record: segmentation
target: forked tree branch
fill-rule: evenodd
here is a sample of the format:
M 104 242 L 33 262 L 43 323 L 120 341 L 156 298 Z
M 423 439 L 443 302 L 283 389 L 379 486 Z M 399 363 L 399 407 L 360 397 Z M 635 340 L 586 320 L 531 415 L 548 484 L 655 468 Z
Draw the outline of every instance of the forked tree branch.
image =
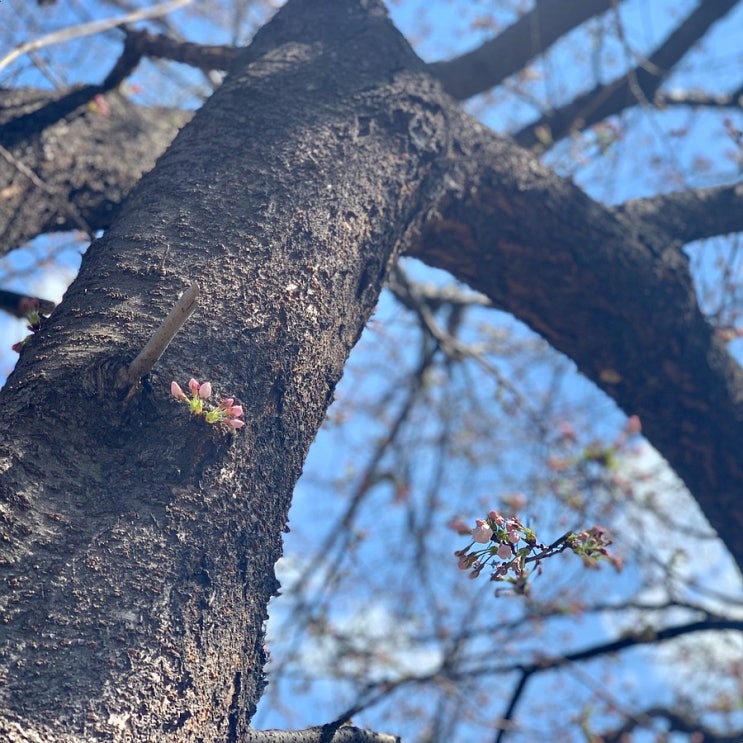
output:
M 170 0 L 152 7 L 138 10 L 119 17 L 100 20 L 62 29 L 22 44 L 0 59 L 0 72 L 24 55 L 45 47 L 83 37 L 95 35 L 122 25 L 156 17 L 169 13 L 192 2 L 192 0 Z
M 652 102 L 657 91 L 676 65 L 708 31 L 710 27 L 738 4 L 739 0 L 719 0 L 715 2 L 701 2 L 650 56 L 647 60 L 639 64 L 620 78 L 607 85 L 599 85 L 565 105 L 547 114 L 512 135 L 516 142 L 524 147 L 544 146 L 559 141 L 574 131 L 582 131 L 630 107 Z
M 628 634 L 612 642 L 599 644 L 583 650 L 552 658 L 542 658 L 536 663 L 522 665 L 518 669 L 521 674 L 511 696 L 505 713 L 502 719 L 504 723 L 510 723 L 514 718 L 516 709 L 531 678 L 543 672 L 592 659 L 609 655 L 644 644 L 655 644 L 671 640 L 679 637 L 706 631 L 743 630 L 743 622 L 721 618 L 707 619 L 654 631 Z M 502 743 L 511 725 L 504 724 L 495 739 L 496 743 Z
M 494 87 L 510 76 L 523 69 L 529 62 L 542 53 L 563 36 L 589 19 L 610 9 L 614 0 L 576 0 L 566 3 L 562 0 L 539 0 L 532 11 L 525 14 L 496 37 L 484 43 L 476 49 L 456 58 L 431 64 L 430 69 L 442 82 L 446 91 L 457 100 L 464 100 Z
M 743 729 L 731 734 L 724 734 L 680 711 L 663 707 L 652 707 L 635 713 L 620 727 L 614 730 L 601 733 L 600 740 L 604 743 L 621 743 L 630 740 L 629 736 L 634 730 L 648 728 L 654 721 L 661 721 L 666 723 L 665 730 L 666 734 L 674 732 L 683 733 L 694 736 L 691 740 L 699 740 L 705 743 L 739 743 L 743 738 Z

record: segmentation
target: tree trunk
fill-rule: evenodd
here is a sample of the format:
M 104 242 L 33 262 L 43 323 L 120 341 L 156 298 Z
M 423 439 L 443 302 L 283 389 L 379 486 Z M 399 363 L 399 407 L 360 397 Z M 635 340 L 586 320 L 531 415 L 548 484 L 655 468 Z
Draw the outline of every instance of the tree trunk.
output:
M 308 448 L 322 422 L 348 354 L 373 309 L 395 247 L 431 187 L 429 163 L 444 147 L 444 123 L 437 91 L 405 41 L 388 22 L 381 3 L 296 0 L 285 7 L 238 60 L 227 79 L 126 201 L 112 228 L 87 252 L 79 275 L 49 324 L 26 348 L 0 399 L 2 627 L 1 735 L 6 739 L 238 740 L 245 731 L 264 686 L 263 628 L 267 603 L 278 587 L 273 574 L 292 492 Z M 183 289 L 197 279 L 202 287 L 201 305 L 136 397 L 126 407 L 113 387 L 116 374 L 142 346 Z M 168 397 L 171 379 L 185 383 L 190 376 L 211 381 L 219 395 L 236 397 L 244 406 L 246 426 L 234 435 L 215 431 Z

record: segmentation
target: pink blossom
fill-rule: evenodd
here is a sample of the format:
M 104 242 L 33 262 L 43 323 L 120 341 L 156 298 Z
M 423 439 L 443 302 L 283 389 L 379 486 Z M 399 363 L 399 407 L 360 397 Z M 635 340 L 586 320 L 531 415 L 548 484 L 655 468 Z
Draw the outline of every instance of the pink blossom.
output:
M 226 409 L 225 412 L 229 417 L 235 418 L 243 416 L 243 409 L 241 405 L 235 405 Z
M 515 545 L 521 538 L 521 535 L 519 531 L 515 529 L 508 530 L 508 539 L 510 543 Z
M 472 554 L 465 554 L 460 557 L 457 563 L 458 568 L 462 570 L 467 570 L 475 563 L 477 559 L 476 555 Z
M 238 429 L 244 426 L 245 422 L 241 420 L 235 419 L 230 419 L 223 421 L 225 425 L 233 429 Z
M 477 519 L 476 522 L 477 526 L 472 531 L 472 538 L 475 542 L 484 544 L 489 542 L 493 534 L 492 528 L 483 520 Z
M 510 508 L 512 512 L 517 512 L 523 510 L 527 504 L 527 498 L 521 493 L 510 493 L 503 496 L 501 499 L 504 504 Z
M 226 399 L 219 403 L 219 407 L 223 409 L 226 409 L 231 407 L 234 403 L 234 398 L 226 398 Z
M 179 400 L 183 400 L 184 401 L 188 399 L 182 389 L 177 382 L 173 381 L 171 383 L 171 392 L 172 396 Z
M 491 510 L 488 514 L 488 519 L 492 521 L 497 524 L 503 524 L 504 518 L 499 512 L 495 510 Z
M 458 534 L 463 536 L 471 533 L 470 527 L 460 518 L 453 518 L 447 523 L 447 527 L 453 530 Z
M 570 442 L 577 442 L 577 436 L 575 431 L 572 425 L 568 422 L 562 422 L 558 424 L 558 431 L 563 439 Z
M 635 415 L 631 415 L 628 419 L 625 426 L 625 430 L 628 435 L 638 434 L 641 432 L 642 428 L 641 422 L 639 416 Z
M 206 400 L 210 398 L 212 394 L 212 388 L 210 382 L 205 382 L 199 386 L 198 395 L 201 399 Z
M 513 553 L 510 545 L 506 544 L 501 544 L 498 548 L 497 552 L 497 556 L 502 559 L 507 559 L 511 558 Z
M 200 386 L 199 382 L 196 379 L 192 378 L 189 381 L 188 386 L 191 392 L 196 395 L 198 394 Z

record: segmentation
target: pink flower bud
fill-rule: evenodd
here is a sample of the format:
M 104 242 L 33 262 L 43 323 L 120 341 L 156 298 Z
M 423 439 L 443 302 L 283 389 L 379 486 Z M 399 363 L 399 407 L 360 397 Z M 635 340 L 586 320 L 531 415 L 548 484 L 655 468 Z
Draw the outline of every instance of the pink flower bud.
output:
M 226 398 L 226 399 L 219 403 L 219 407 L 226 410 L 227 409 L 233 406 L 234 402 L 234 398 Z
M 453 518 L 447 523 L 447 527 L 453 530 L 458 534 L 463 536 L 471 534 L 471 529 L 462 519 L 458 518 Z
M 171 383 L 171 388 L 170 388 L 172 396 L 179 400 L 187 400 L 187 397 L 180 386 L 179 386 L 177 382 L 173 381 Z
M 625 426 L 625 430 L 628 435 L 639 434 L 642 429 L 640 418 L 636 415 L 631 415 L 628 419 Z
M 511 549 L 508 544 L 501 544 L 498 548 L 497 552 L 497 556 L 502 559 L 509 559 L 513 554 Z
M 483 520 L 477 519 L 476 522 L 477 526 L 472 532 L 472 538 L 474 542 L 485 544 L 489 542 L 493 534 L 492 528 Z
M 226 410 L 226 414 L 233 418 L 235 418 L 243 416 L 243 408 L 239 405 L 235 405 Z
M 488 519 L 492 520 L 495 524 L 501 524 L 504 520 L 500 513 L 495 510 L 491 510 L 488 514 Z
M 188 386 L 191 392 L 196 395 L 199 391 L 199 386 L 200 388 L 199 382 L 193 378 L 192 377 L 189 381 Z
M 233 429 L 239 429 L 245 425 L 244 421 L 236 419 L 230 419 L 223 421 L 224 424 Z
M 206 400 L 210 398 L 212 394 L 212 388 L 210 382 L 205 382 L 199 386 L 198 395 L 202 400 Z

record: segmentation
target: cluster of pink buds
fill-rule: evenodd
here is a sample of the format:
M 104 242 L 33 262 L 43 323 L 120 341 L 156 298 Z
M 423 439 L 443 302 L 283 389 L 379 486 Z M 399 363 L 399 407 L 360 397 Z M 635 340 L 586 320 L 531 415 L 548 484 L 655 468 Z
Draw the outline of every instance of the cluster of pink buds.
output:
M 597 567 L 599 560 L 604 559 L 610 562 L 618 571 L 621 567 L 621 561 L 607 550 L 611 540 L 609 533 L 601 527 L 594 527 L 580 533 L 568 532 L 550 545 L 538 542 L 535 532 L 526 526 L 515 516 L 507 518 L 496 511 L 490 511 L 485 519 L 476 519 L 474 529 L 463 528 L 463 522 L 457 519 L 449 524 L 460 535 L 469 535 L 471 540 L 468 546 L 454 553 L 458 560 L 458 567 L 463 570 L 469 570 L 471 579 L 477 578 L 486 567 L 491 566 L 490 580 L 510 583 L 513 591 L 519 594 L 527 594 L 529 576 L 536 571 L 542 573 L 541 561 L 566 550 L 571 550 L 581 558 L 587 567 Z
M 203 416 L 207 423 L 214 424 L 221 424 L 230 429 L 236 430 L 245 425 L 244 421 L 238 419 L 243 416 L 243 407 L 235 404 L 234 398 L 227 398 L 220 402 L 216 408 L 212 407 L 207 408 L 205 404 L 212 396 L 212 385 L 208 382 L 200 383 L 192 378 L 187 385 L 191 393 L 189 397 L 175 381 L 171 382 L 171 393 L 176 399 L 187 403 L 192 414 Z

